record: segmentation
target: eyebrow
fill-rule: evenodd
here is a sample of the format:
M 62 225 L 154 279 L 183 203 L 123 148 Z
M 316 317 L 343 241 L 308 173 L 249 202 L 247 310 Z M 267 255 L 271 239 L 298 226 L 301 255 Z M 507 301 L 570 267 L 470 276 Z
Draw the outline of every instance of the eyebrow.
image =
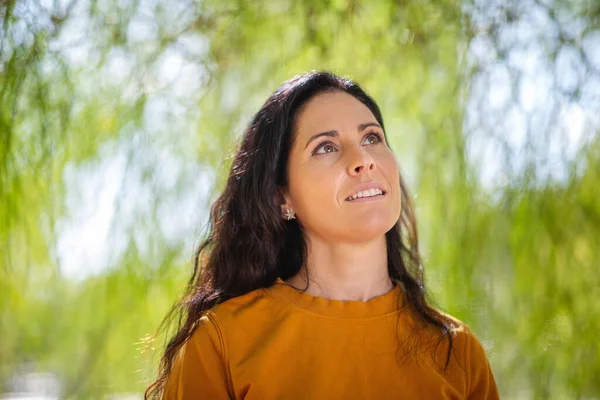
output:
M 335 130 L 329 130 L 331 131 L 327 131 L 316 134 L 310 137 L 305 146 L 305 150 L 311 142 L 320 137 L 324 136 L 333 137 L 337 137 L 339 133 Z M 374 122 L 369 122 L 367 123 L 359 124 L 357 128 L 357 132 L 361 132 L 367 128 L 373 126 L 381 128 L 381 127 L 378 123 Z

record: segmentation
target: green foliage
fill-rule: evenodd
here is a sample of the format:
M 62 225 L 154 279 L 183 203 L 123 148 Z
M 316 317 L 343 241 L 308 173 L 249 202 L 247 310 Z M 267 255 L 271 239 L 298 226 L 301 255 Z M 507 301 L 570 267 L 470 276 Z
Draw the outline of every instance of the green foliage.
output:
M 0 367 L 0 392 L 8 390 L 9 378 L 28 362 L 37 371 L 53 371 L 60 376 L 64 398 L 95 398 L 111 393 L 141 392 L 154 375 L 157 353 L 141 351 L 174 300 L 181 293 L 189 272 L 190 240 L 197 240 L 209 205 L 225 182 L 231 151 L 250 117 L 281 82 L 306 70 L 327 69 L 356 79 L 381 105 L 389 138 L 415 198 L 428 284 L 435 304 L 468 323 L 487 348 L 502 396 L 509 398 L 600 398 L 600 346 L 595 338 L 600 318 L 600 277 L 597 273 L 600 243 L 600 147 L 598 119 L 591 111 L 600 107 L 600 64 L 597 51 L 589 50 L 600 40 L 599 9 L 592 1 L 528 2 L 413 1 L 191 1 L 173 2 L 76 0 L 45 6 L 26 1 L 0 2 Z M 60 245 L 69 227 L 87 218 L 85 186 L 105 179 L 118 189 L 110 222 L 109 243 L 98 273 L 80 259 L 76 274 L 68 270 L 64 255 L 104 244 L 83 238 Z M 550 77 L 537 87 L 544 95 L 530 106 L 526 84 L 540 75 Z M 573 107 L 582 111 L 579 146 L 565 154 L 577 131 Z M 107 173 L 114 161 L 122 167 L 117 179 Z M 182 227 L 182 219 L 198 223 L 191 229 Z M 102 218 L 87 229 L 101 231 Z M 151 344 L 160 350 L 164 337 Z M 495 170 L 494 178 L 485 178 L 488 169 Z

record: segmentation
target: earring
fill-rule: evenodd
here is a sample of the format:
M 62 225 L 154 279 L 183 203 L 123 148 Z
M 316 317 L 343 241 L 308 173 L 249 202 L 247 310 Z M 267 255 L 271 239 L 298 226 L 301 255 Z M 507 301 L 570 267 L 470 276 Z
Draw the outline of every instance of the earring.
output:
M 295 219 L 296 218 L 294 213 L 291 210 L 287 209 L 286 208 L 285 216 L 287 220 Z

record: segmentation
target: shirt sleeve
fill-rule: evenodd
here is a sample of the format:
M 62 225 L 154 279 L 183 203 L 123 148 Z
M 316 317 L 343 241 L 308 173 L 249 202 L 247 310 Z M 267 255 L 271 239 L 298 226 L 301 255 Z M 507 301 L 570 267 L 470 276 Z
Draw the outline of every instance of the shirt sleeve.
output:
M 163 400 L 215 399 L 231 399 L 229 388 L 230 377 L 228 366 L 225 341 L 217 323 L 213 315 L 207 314 L 200 319 L 198 326 L 192 335 L 179 350 L 168 378 L 163 394 Z
M 499 394 L 489 361 L 486 355 L 485 350 L 479 340 L 468 330 L 468 354 L 467 352 L 469 371 L 469 391 L 467 397 L 469 399 L 476 399 L 495 400 L 499 399 Z

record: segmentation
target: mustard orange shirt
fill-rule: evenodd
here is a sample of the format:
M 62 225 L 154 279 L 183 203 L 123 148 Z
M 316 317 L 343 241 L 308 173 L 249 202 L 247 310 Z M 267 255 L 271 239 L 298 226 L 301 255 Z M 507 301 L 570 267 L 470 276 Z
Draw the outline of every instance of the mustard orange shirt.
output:
M 415 322 L 407 308 L 397 306 L 404 298 L 401 286 L 396 285 L 392 291 L 365 302 L 331 300 L 301 292 L 278 278 L 274 285 L 225 301 L 208 311 L 191 337 L 181 348 L 176 358 L 163 395 L 163 399 L 245 399 L 249 400 L 300 399 L 499 399 L 497 387 L 483 347 L 466 325 L 455 319 L 453 351 L 448 368 L 443 369 L 448 344 L 445 339 L 437 346 L 439 334 L 428 328 L 415 335 Z

